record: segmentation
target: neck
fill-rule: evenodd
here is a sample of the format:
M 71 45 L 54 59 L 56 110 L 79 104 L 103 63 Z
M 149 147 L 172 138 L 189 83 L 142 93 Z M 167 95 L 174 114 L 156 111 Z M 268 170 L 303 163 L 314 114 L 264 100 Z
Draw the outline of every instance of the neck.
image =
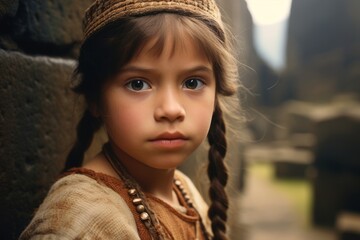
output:
M 160 198 L 164 198 L 172 202 L 172 197 L 174 173 L 174 169 L 168 170 L 149 169 L 143 172 L 139 171 L 134 171 L 130 173 L 142 188 L 144 192 L 150 193 Z
M 122 151 L 118 148 L 112 144 L 112 149 L 116 156 L 118 156 L 116 160 L 121 162 L 121 163 L 129 174 L 137 183 L 145 193 L 149 193 L 162 200 L 170 204 L 176 204 L 178 199 L 174 199 L 173 190 L 173 184 L 175 169 L 159 169 L 153 168 L 141 162 L 134 159 Z

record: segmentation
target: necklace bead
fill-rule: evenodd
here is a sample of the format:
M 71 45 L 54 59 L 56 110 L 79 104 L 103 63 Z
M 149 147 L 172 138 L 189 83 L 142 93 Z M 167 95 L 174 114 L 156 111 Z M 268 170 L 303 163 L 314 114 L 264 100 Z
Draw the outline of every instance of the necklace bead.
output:
M 136 189 L 129 189 L 128 192 L 130 196 L 135 196 L 137 193 Z
M 149 214 L 146 212 L 144 212 L 140 214 L 140 218 L 142 221 L 146 221 L 149 220 Z
M 137 212 L 140 213 L 144 212 L 145 210 L 145 209 L 144 205 L 140 204 L 142 205 L 138 205 L 136 208 Z
M 132 201 L 134 205 L 138 205 L 142 203 L 142 199 L 140 198 L 134 198 Z

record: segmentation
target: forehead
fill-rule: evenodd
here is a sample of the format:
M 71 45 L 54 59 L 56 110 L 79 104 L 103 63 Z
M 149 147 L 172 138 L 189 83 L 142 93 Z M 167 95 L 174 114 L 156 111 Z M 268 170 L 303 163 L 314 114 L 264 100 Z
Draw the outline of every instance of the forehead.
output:
M 171 34 L 164 36 L 155 36 L 151 38 L 140 47 L 134 57 L 135 58 L 142 57 L 140 56 L 145 56 L 157 58 L 164 57 L 169 59 L 175 56 L 175 55 L 192 56 L 196 55 L 197 56 L 204 59 L 209 60 L 206 55 L 205 51 L 199 46 L 199 42 L 195 40 L 185 33 L 177 35 Z

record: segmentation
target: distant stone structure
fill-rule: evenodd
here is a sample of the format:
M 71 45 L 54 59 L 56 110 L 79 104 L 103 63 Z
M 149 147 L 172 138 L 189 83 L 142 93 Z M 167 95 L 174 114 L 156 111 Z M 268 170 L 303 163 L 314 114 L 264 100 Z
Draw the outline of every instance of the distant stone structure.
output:
M 358 13 L 360 9 L 360 1 L 329 0 L 324 3 L 320 1 L 304 0 L 293 0 L 289 22 L 288 33 L 287 56 L 287 64 L 284 80 L 286 87 L 283 91 L 288 91 L 292 94 L 286 97 L 300 100 L 313 101 L 327 101 L 335 95 L 339 93 L 352 93 L 360 95 L 360 34 L 360 16 Z
M 311 223 L 315 226 L 336 227 L 337 218 L 345 213 L 352 215 L 360 215 L 360 164 L 359 160 L 360 150 L 359 134 L 360 130 L 360 103 L 352 99 L 343 99 L 338 97 L 327 103 L 288 102 L 282 110 L 283 122 L 286 131 L 280 135 L 279 140 L 272 143 L 273 147 L 268 154 L 268 159 L 274 163 L 275 177 L 282 179 L 301 178 L 310 182 L 311 190 Z M 341 220 L 347 222 L 347 217 L 342 216 Z M 359 225 L 359 220 L 350 220 Z
M 303 116 L 311 116 L 297 126 L 307 127 L 316 139 L 313 148 L 315 173 L 312 177 L 312 182 L 314 198 L 312 219 L 314 224 L 334 227 L 337 215 L 342 211 L 359 212 L 354 203 L 359 201 L 360 188 L 359 183 L 359 143 L 358 139 L 359 129 L 359 119 L 358 114 L 360 95 L 360 34 L 360 14 L 360 2 L 353 0 L 346 1 L 338 0 L 330 0 L 325 2 L 308 0 L 293 0 L 288 28 L 287 65 L 285 70 L 280 77 L 281 81 L 274 97 L 280 104 L 288 100 L 299 100 L 307 103 L 310 108 Z M 329 107 L 321 113 L 327 113 L 329 116 L 316 116 L 311 113 L 313 108 L 320 103 Z M 348 96 L 353 101 L 333 101 L 335 96 Z
M 314 130 L 316 141 L 314 152 L 315 159 L 313 165 L 316 173 L 312 180 L 313 190 L 313 213 L 312 215 L 313 223 L 318 225 L 335 227 L 337 218 L 341 212 L 346 212 L 360 215 L 360 163 L 359 159 L 360 153 L 360 141 L 359 137 L 360 129 L 360 103 L 359 105 L 346 108 L 341 111 L 335 111 L 334 114 L 328 116 L 317 121 Z M 356 223 L 360 226 L 360 220 Z

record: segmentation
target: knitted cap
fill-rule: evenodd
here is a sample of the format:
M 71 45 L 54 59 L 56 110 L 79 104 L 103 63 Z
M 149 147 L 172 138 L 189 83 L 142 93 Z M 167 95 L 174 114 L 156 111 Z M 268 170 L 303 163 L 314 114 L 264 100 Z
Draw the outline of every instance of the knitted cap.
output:
M 84 21 L 84 39 L 86 39 L 95 32 L 109 23 L 113 22 L 123 17 L 148 15 L 163 12 L 175 13 L 197 17 L 213 25 L 221 36 L 222 39 L 223 35 L 223 25 L 220 12 L 214 0 L 96 0 L 86 11 Z

